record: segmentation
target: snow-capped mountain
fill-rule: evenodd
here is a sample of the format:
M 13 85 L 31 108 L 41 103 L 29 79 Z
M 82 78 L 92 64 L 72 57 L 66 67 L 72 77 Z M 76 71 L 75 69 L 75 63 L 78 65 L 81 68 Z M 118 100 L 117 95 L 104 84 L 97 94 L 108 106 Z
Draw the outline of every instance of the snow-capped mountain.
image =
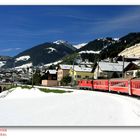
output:
M 80 43 L 82 44 L 72 45 L 77 49 L 79 49 L 88 44 L 86 43 Z
M 61 40 L 57 40 L 53 42 L 53 43 L 58 45 L 67 43 L 67 41 Z
M 59 40 L 59 41 L 52 42 L 48 42 L 43 44 L 41 44 L 29 49 L 22 52 L 16 56 L 11 60 L 6 63 L 7 68 L 8 67 L 12 67 L 14 66 L 19 68 L 19 67 L 34 66 L 40 65 L 44 65 L 61 60 L 64 56 L 68 55 L 74 52 L 75 48 L 69 43 L 66 41 Z
M 110 45 L 116 42 L 114 39 L 110 38 L 98 38 L 100 39 L 96 39 L 88 43 L 87 43 L 77 51 L 80 53 L 92 53 L 99 54 L 102 50 L 106 48 Z
M 87 60 L 94 63 L 98 60 L 103 60 L 107 58 L 113 58 L 118 56 L 118 54 L 126 48 L 130 47 L 135 44 L 140 43 L 140 32 L 136 33 L 130 33 L 120 38 L 114 38 L 108 37 L 104 38 L 100 38 L 90 41 L 87 43 L 83 43 L 75 45 L 71 45 L 68 41 L 58 40 L 53 42 L 49 42 L 41 44 L 29 49 L 24 51 L 12 58 L 7 60 L 5 66 L 4 63 L 6 62 L 1 62 L 0 66 L 9 67 L 13 67 L 15 63 L 15 67 L 26 66 L 31 66 L 31 64 L 34 66 L 51 64 L 55 62 L 62 61 L 62 63 L 71 64 L 73 63 L 73 60 L 79 53 L 83 61 Z M 1 61 L 5 61 L 3 58 Z
M 67 41 L 61 40 L 56 40 L 58 41 L 54 41 L 53 44 L 62 45 L 64 45 L 69 48 L 73 50 L 74 51 L 77 49 L 71 44 Z

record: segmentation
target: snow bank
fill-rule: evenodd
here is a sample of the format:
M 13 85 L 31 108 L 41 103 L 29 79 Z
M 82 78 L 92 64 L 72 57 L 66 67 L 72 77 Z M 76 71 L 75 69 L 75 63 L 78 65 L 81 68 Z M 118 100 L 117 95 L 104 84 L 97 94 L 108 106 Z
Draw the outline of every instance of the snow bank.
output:
M 50 47 L 45 49 L 49 50 L 48 53 L 51 53 L 55 51 L 56 52 L 58 51 L 54 48 Z
M 101 52 L 99 51 L 95 51 L 89 50 L 91 51 L 86 50 L 88 51 L 80 51 L 79 54 L 86 53 L 91 54 L 89 53 L 98 54 Z
M 28 64 L 24 64 L 20 66 L 14 68 L 18 69 L 27 68 L 32 66 L 32 63 L 26 63 Z
M 44 66 L 57 65 L 57 64 L 62 62 L 62 60 L 58 60 L 60 61 L 57 61 L 50 63 L 44 65 Z
M 6 63 L 6 61 L 0 61 L 0 67 L 4 66 Z
M 72 45 L 77 49 L 79 49 L 88 44 L 89 43 L 80 43 L 82 44 Z
M 18 58 L 16 58 L 16 61 L 26 61 L 31 58 L 29 57 L 31 56 L 26 55 L 28 56 L 22 56 Z
M 70 93 L 61 94 L 49 93 L 43 93 L 35 88 L 30 90 L 26 89 L 17 88 L 17 89 L 10 93 L 4 98 L 0 98 L 0 125 L 3 126 L 104 126 L 102 125 L 111 126 L 127 126 L 140 125 L 140 103 L 139 99 L 122 96 L 113 94 L 94 91 L 74 90 L 68 89 L 74 91 Z

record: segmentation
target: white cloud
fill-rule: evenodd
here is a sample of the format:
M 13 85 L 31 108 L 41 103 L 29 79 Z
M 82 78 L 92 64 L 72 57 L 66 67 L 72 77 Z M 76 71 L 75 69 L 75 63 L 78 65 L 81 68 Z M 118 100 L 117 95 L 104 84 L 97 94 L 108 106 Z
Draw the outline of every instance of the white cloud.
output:
M 1 52 L 7 52 L 19 50 L 22 48 L 5 48 L 7 49 L 2 49 Z
M 120 15 L 110 18 L 108 18 L 104 19 L 104 18 L 99 21 L 91 22 L 89 22 L 89 27 L 87 31 L 86 30 L 85 34 L 102 33 L 107 33 L 120 30 L 120 29 L 124 29 L 127 28 L 130 33 L 131 31 L 131 29 L 136 29 L 136 26 L 137 28 L 139 21 L 140 23 L 140 8 L 134 8 L 136 9 L 131 9 L 131 11 L 125 11 L 125 12 L 120 14 Z M 137 30 L 139 31 L 138 28 Z

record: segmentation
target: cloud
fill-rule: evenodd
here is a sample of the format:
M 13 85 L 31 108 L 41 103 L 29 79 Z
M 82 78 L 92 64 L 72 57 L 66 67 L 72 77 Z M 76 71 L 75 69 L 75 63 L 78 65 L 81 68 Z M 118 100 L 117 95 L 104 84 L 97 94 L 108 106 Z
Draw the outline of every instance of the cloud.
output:
M 84 33 L 87 34 L 100 33 L 100 34 L 112 32 L 120 30 L 127 29 L 128 31 L 128 32 L 132 29 L 136 28 L 136 27 L 140 27 L 138 25 L 140 21 L 140 8 L 136 8 L 135 10 L 127 11 L 124 12 L 126 13 L 120 13 L 122 14 L 111 18 L 109 18 L 103 19 L 99 21 L 93 22 L 89 22 L 88 30 Z M 138 28 L 137 28 L 137 30 L 140 29 Z
M 5 48 L 7 49 L 2 49 L 1 52 L 8 52 L 20 50 L 22 48 Z

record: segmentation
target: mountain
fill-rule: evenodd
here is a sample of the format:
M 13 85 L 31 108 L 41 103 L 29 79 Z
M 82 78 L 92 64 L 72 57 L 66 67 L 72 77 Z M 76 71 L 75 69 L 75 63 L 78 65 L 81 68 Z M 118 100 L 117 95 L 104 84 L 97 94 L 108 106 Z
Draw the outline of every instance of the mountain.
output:
M 116 43 L 120 41 L 119 40 L 111 38 L 112 37 L 108 37 L 106 38 L 102 38 L 96 39 L 92 41 L 91 41 L 81 48 L 76 51 L 77 53 L 81 55 L 82 58 L 85 62 L 85 60 L 89 60 L 91 62 L 95 62 L 99 59 L 101 52 L 102 52 L 111 45 Z
M 53 43 L 59 45 L 64 45 L 73 50 L 74 51 L 77 49 L 67 41 L 61 40 L 56 40 L 58 41 L 54 41 Z
M 113 58 L 117 56 L 118 56 L 119 53 L 123 51 L 123 50 L 132 46 L 138 43 L 140 43 L 140 32 L 136 32 L 138 33 L 130 33 L 125 36 L 121 37 L 117 42 L 110 45 L 106 48 L 100 53 L 100 58 L 102 59 L 106 58 L 110 57 L 108 58 Z
M 16 56 L 12 58 L 7 60 L 5 65 L 3 66 L 6 67 L 14 67 L 12 66 L 19 67 L 26 67 L 41 65 L 53 64 L 54 62 L 58 63 L 59 62 L 68 64 L 72 64 L 75 58 L 80 55 L 83 61 L 87 61 L 95 63 L 96 62 L 100 60 L 104 60 L 104 59 L 117 57 L 119 53 L 125 49 L 130 47 L 138 43 L 140 43 L 140 32 L 136 32 L 138 33 L 130 33 L 120 38 L 113 38 L 109 37 L 96 39 L 89 42 L 76 45 L 72 45 L 67 41 L 59 40 L 52 42 L 47 42 L 36 46 L 22 52 Z
M 136 32 L 138 33 L 130 33 L 120 38 L 113 38 L 109 37 L 105 38 L 96 39 L 92 41 L 91 41 L 84 46 L 79 49 L 76 50 L 74 54 L 67 56 L 63 58 L 63 63 L 72 64 L 73 60 L 77 57 L 76 56 L 80 55 L 83 61 L 85 61 L 87 60 L 94 63 L 100 60 L 102 60 L 108 58 L 112 58 L 117 57 L 119 53 L 125 49 L 130 47 L 138 43 L 140 43 L 140 32 Z
M 60 41 L 50 42 L 44 43 L 31 48 L 20 53 L 10 60 L 8 61 L 7 62 L 5 67 L 13 67 L 15 65 L 15 67 L 22 67 L 33 66 L 31 65 L 35 66 L 39 65 L 46 64 L 61 60 L 63 57 L 68 55 L 74 52 L 75 48 L 67 42 L 58 40 Z M 15 63 L 14 62 L 15 60 Z
M 0 56 L 0 68 L 4 66 L 8 60 L 12 59 L 12 57 L 8 56 Z

